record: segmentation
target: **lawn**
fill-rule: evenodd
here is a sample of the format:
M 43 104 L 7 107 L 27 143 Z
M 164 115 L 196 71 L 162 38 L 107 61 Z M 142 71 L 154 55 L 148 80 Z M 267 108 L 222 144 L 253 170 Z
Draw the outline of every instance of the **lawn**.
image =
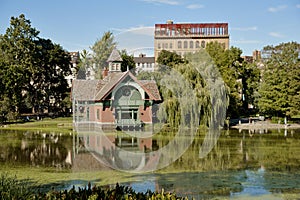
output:
M 0 126 L 0 129 L 5 130 L 32 130 L 48 131 L 64 133 L 69 133 L 73 131 L 72 118 L 70 117 L 66 117 L 64 118 L 53 118 L 55 119 L 49 118 L 44 118 L 41 120 L 31 120 L 27 122 L 21 122 L 11 123 L 6 125 Z

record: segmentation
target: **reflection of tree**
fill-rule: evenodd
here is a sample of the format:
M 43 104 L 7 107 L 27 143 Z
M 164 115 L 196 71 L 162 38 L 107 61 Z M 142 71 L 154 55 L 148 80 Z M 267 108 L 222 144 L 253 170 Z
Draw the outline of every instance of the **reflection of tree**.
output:
M 223 170 L 228 170 L 250 168 L 258 169 L 263 165 L 267 170 L 284 171 L 296 171 L 300 165 L 300 140 L 299 136 L 296 138 L 285 138 L 283 132 L 279 135 L 274 133 L 270 134 L 255 134 L 251 137 L 248 135 L 248 130 L 242 131 L 242 134 L 237 131 L 232 130 L 226 134 L 226 131 L 221 132 L 221 135 L 213 149 L 207 155 L 207 156 L 201 159 L 199 157 L 199 150 L 204 140 L 205 132 L 201 133 L 202 137 L 196 137 L 192 144 L 183 155 L 165 170 L 193 170 L 200 171 Z M 243 137 L 244 131 L 245 133 L 244 138 Z
M 71 143 L 71 140 L 69 138 L 57 135 L 51 134 L 43 134 L 27 133 L 23 135 L 20 133 L 12 134 L 16 136 L 15 138 L 8 136 L 9 132 L 4 144 L 1 144 L 0 149 L 1 155 L 0 159 L 1 162 L 10 163 L 14 165 L 30 165 L 34 166 L 55 167 L 63 168 L 68 167 L 70 163 L 65 162 L 68 155 L 68 147 Z

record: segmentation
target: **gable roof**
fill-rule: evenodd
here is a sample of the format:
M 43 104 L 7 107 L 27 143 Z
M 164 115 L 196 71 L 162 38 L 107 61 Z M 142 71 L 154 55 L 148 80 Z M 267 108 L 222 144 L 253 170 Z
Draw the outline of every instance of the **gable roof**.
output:
M 157 86 L 156 82 L 153 80 L 139 80 L 139 81 L 142 85 L 144 89 L 149 96 L 152 96 L 152 99 L 157 100 L 161 100 L 161 97 L 158 89 Z M 149 95 L 150 94 L 152 95 Z
M 138 84 L 139 84 L 148 95 L 150 99 L 159 101 L 161 98 L 155 80 L 139 80 L 129 71 L 125 72 L 121 72 L 111 73 L 110 72 L 108 76 L 101 80 L 74 80 L 72 86 L 72 97 L 78 100 L 83 101 L 100 101 L 106 98 L 119 83 L 129 76 Z

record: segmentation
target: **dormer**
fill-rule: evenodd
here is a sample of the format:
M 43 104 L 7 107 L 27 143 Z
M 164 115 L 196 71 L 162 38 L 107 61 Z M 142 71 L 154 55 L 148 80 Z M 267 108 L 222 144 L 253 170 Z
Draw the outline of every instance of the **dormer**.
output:
M 123 61 L 121 56 L 116 48 L 114 48 L 107 61 L 109 66 L 109 72 L 121 72 L 121 65 L 122 61 Z

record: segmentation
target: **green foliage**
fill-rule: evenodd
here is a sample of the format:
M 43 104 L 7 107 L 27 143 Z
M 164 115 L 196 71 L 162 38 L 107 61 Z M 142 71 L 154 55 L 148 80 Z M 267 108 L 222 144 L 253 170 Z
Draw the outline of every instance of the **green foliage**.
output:
M 85 79 L 86 77 L 86 71 L 87 71 L 90 66 L 91 68 L 92 63 L 91 56 L 89 52 L 85 49 L 84 48 L 80 54 L 80 57 L 78 65 L 78 68 L 76 70 L 77 78 Z M 79 74 L 80 72 L 80 76 Z M 82 72 L 84 73 L 81 73 Z M 78 77 L 79 76 L 81 77 Z
M 135 73 L 135 70 L 132 70 L 135 68 L 135 64 L 133 55 L 128 55 L 126 51 L 127 50 L 122 50 L 120 53 L 121 56 L 123 61 L 122 60 L 121 67 L 121 71 L 123 72 L 127 71 L 127 67 L 132 73 Z
M 0 36 L 0 62 L 1 88 L 0 101 L 5 101 L 5 98 L 10 98 L 9 113 L 17 113 L 30 109 L 34 112 L 38 112 L 49 106 L 49 97 L 54 95 L 58 108 L 60 103 L 65 97 L 68 87 L 65 77 L 70 74 L 70 56 L 57 44 L 53 44 L 51 40 L 38 37 L 39 32 L 35 28 L 31 27 L 30 21 L 26 19 L 22 13 L 18 18 L 12 17 L 10 23 L 10 27 L 7 29 L 5 34 Z
M 191 63 L 189 63 L 187 59 L 182 58 L 174 52 L 170 52 L 163 50 L 160 54 L 157 61 L 160 65 L 158 72 L 152 74 L 157 83 L 160 83 L 161 78 L 161 74 L 168 73 L 171 69 L 175 72 L 179 73 L 183 80 L 187 81 L 188 85 L 184 87 L 190 87 L 193 92 L 195 92 L 196 102 L 200 105 L 199 112 L 201 116 L 201 124 L 208 125 L 210 118 L 210 113 L 211 109 L 210 96 L 209 92 L 206 87 L 206 84 L 200 74 Z M 188 101 L 179 103 L 179 99 L 183 91 L 176 91 L 180 94 L 175 95 L 174 93 L 175 91 L 171 91 L 168 87 L 158 84 L 160 92 L 164 101 L 161 106 L 158 116 L 161 119 L 165 119 L 169 126 L 174 128 L 178 127 L 182 119 L 183 113 L 182 114 L 183 108 L 190 106 Z M 174 80 L 174 85 L 181 83 L 185 81 Z M 200 52 L 197 56 L 201 56 Z
M 2 100 L 0 100 L 0 123 L 5 122 L 7 120 L 7 116 L 10 111 L 10 102 L 9 98 L 8 98 L 4 96 Z
M 245 71 L 243 69 L 245 67 L 241 57 L 242 52 L 239 48 L 233 47 L 227 50 L 218 42 L 207 43 L 206 50 L 213 60 L 215 64 L 218 68 L 227 87 L 227 94 L 229 94 L 229 105 L 227 113 L 228 117 L 237 117 L 241 114 L 240 110 L 242 106 L 242 94 L 243 84 L 242 78 L 246 76 L 244 76 Z
M 300 44 L 293 42 L 279 44 L 275 47 L 271 46 L 267 46 L 263 49 L 269 52 L 269 57 L 265 59 L 263 72 L 262 77 L 262 82 L 259 89 L 259 95 L 258 104 L 260 112 L 264 114 L 275 116 L 290 116 L 299 114 L 300 102 L 300 67 L 299 54 Z
M 244 99 L 243 104 L 244 109 L 247 109 L 248 104 L 251 104 L 255 107 L 253 108 L 257 108 L 257 104 L 256 97 L 258 90 L 261 77 L 261 73 L 259 68 L 258 67 L 258 63 L 254 63 L 250 64 L 251 63 L 246 63 L 245 65 L 244 63 L 242 70 L 243 70 L 241 74 L 243 74 L 242 79 Z
M 165 65 L 172 68 L 176 65 L 186 63 L 188 62 L 185 60 L 179 55 L 174 52 L 171 52 L 166 50 L 162 50 L 159 55 L 157 59 L 157 63 L 162 64 L 160 65 Z
M 112 32 L 108 31 L 109 32 L 105 32 L 101 38 L 102 39 L 97 40 L 91 48 L 91 49 L 93 52 L 93 64 L 95 64 L 96 79 L 97 78 L 101 79 L 101 73 L 102 69 L 107 66 L 107 60 L 113 49 L 115 48 L 116 42 L 114 42 L 114 37 Z
M 28 180 L 19 180 L 15 178 L 17 177 L 11 177 L 6 174 L 1 174 L 0 181 L 0 199 L 17 199 L 19 200 L 34 199 L 33 197 L 34 191 L 31 186 L 32 186 L 32 182 L 31 184 Z

